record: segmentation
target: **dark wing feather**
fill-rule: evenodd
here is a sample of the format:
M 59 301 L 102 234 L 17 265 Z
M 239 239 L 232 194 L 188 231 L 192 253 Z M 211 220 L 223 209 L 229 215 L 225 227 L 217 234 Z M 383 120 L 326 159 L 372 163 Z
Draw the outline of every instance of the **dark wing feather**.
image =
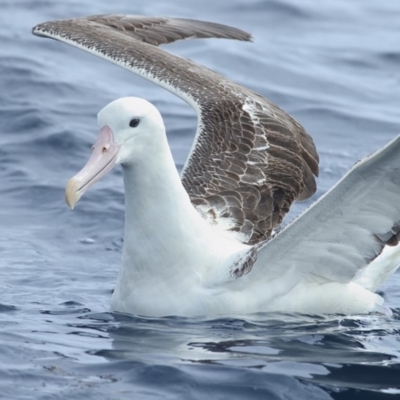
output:
M 37 35 L 54 38 L 93 53 L 130 70 L 156 83 L 186 100 L 197 111 L 199 123 L 194 144 L 182 174 L 182 182 L 197 210 L 212 224 L 231 232 L 242 242 L 252 244 L 265 240 L 279 224 L 294 200 L 308 198 L 316 191 L 315 177 L 318 173 L 318 156 L 312 139 L 296 121 L 270 101 L 204 67 L 155 47 L 160 44 L 188 38 L 224 38 L 250 41 L 250 35 L 238 29 L 214 23 L 174 18 L 155 18 L 126 15 L 101 15 L 84 18 L 47 22 L 36 26 L 32 32 Z
M 283 111 L 266 99 L 246 89 L 230 83 L 228 87 L 219 90 L 218 99 L 212 99 L 210 104 L 202 103 L 203 124 L 194 147 L 182 174 L 182 180 L 195 206 L 211 223 L 220 224 L 222 228 L 236 233 L 237 238 L 243 242 L 253 244 L 266 239 L 271 235 L 273 229 L 279 225 L 295 199 L 305 199 L 312 195 L 316 188 L 314 176 L 318 174 L 318 157 L 312 140 L 300 125 Z
M 72 38 L 75 34 L 84 35 L 88 32 L 102 32 L 106 35 L 113 34 L 120 32 L 125 36 L 146 43 L 156 46 L 171 43 L 177 40 L 199 38 L 217 38 L 232 39 L 244 41 L 251 41 L 251 35 L 241 30 L 216 23 L 188 19 L 174 18 L 151 17 L 136 15 L 110 14 L 105 14 L 80 18 L 52 21 L 40 24 L 33 28 L 33 33 L 38 36 L 49 37 L 55 38 L 60 34 L 67 38 Z

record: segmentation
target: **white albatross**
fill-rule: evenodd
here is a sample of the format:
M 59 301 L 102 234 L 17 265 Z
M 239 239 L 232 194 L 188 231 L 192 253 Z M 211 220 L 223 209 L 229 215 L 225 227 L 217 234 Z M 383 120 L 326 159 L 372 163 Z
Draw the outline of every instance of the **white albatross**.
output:
M 184 99 L 196 110 L 199 122 L 194 143 L 181 176 L 177 172 L 167 141 L 163 120 L 157 109 L 145 100 L 132 97 L 119 99 L 106 106 L 98 115 L 99 135 L 88 163 L 66 186 L 66 200 L 72 208 L 86 190 L 116 165 L 122 164 L 126 200 L 125 233 L 122 263 L 111 302 L 112 310 L 146 316 L 239 314 L 270 311 L 349 314 L 375 312 L 390 314 L 381 297 L 373 291 L 398 267 L 400 260 L 398 241 L 400 226 L 400 136 L 382 149 L 358 162 L 333 188 L 278 234 L 271 236 L 294 200 L 309 198 L 315 191 L 315 177 L 318 173 L 318 157 L 312 139 L 297 122 L 267 99 L 201 66 L 160 49 L 156 46 L 180 39 L 213 37 L 243 40 L 251 39 L 247 33 L 227 26 L 192 20 L 121 15 L 102 15 L 76 19 L 48 22 L 35 27 L 32 33 L 65 42 L 109 60 L 160 85 Z

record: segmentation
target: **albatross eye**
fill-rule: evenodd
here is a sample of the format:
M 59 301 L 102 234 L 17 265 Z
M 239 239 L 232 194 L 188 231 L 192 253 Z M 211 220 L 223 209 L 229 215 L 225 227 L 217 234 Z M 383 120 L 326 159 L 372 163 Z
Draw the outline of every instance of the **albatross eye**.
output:
M 129 126 L 133 128 L 134 128 L 138 126 L 140 122 L 140 119 L 136 118 L 134 118 L 130 121 Z

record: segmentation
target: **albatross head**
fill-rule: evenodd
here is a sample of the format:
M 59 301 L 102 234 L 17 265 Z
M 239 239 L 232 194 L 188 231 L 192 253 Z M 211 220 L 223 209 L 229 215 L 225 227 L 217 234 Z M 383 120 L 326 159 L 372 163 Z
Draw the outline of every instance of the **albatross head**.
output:
M 92 154 L 86 165 L 80 172 L 70 179 L 66 187 L 66 201 L 69 207 L 73 208 L 83 194 L 88 188 L 105 175 L 117 164 L 121 164 L 133 162 L 135 158 L 135 152 L 143 151 L 143 147 L 137 145 L 144 142 L 153 135 L 158 132 L 164 132 L 164 127 L 161 115 L 155 107 L 150 103 L 143 99 L 132 97 L 126 97 L 113 101 L 101 110 L 98 114 L 99 135 L 95 143 L 92 148 Z

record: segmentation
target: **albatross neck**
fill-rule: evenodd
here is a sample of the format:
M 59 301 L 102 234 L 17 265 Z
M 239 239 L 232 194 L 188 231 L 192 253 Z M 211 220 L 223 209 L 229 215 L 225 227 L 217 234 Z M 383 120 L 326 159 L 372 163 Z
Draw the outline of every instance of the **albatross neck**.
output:
M 189 268 L 200 249 L 206 252 L 210 245 L 209 232 L 210 228 L 194 208 L 177 172 L 165 135 L 142 148 L 137 150 L 133 162 L 123 165 L 123 173 L 125 189 L 125 236 L 123 258 L 123 266 L 135 269 L 135 278 L 155 279 L 155 274 L 161 279 L 170 279 L 172 270 L 177 279 L 181 271 L 187 274 Z
M 227 238 L 203 219 L 193 206 L 176 169 L 166 138 L 157 138 L 153 143 L 135 144 L 133 162 L 123 164 L 123 173 L 125 189 L 125 236 L 122 262 L 112 300 L 112 309 L 124 312 L 133 312 L 144 315 L 157 315 L 186 314 L 186 307 L 193 307 L 193 299 L 198 298 L 200 315 L 203 311 L 201 300 L 204 287 L 212 287 L 229 279 L 229 266 L 241 259 L 241 253 L 247 253 L 249 247 Z

